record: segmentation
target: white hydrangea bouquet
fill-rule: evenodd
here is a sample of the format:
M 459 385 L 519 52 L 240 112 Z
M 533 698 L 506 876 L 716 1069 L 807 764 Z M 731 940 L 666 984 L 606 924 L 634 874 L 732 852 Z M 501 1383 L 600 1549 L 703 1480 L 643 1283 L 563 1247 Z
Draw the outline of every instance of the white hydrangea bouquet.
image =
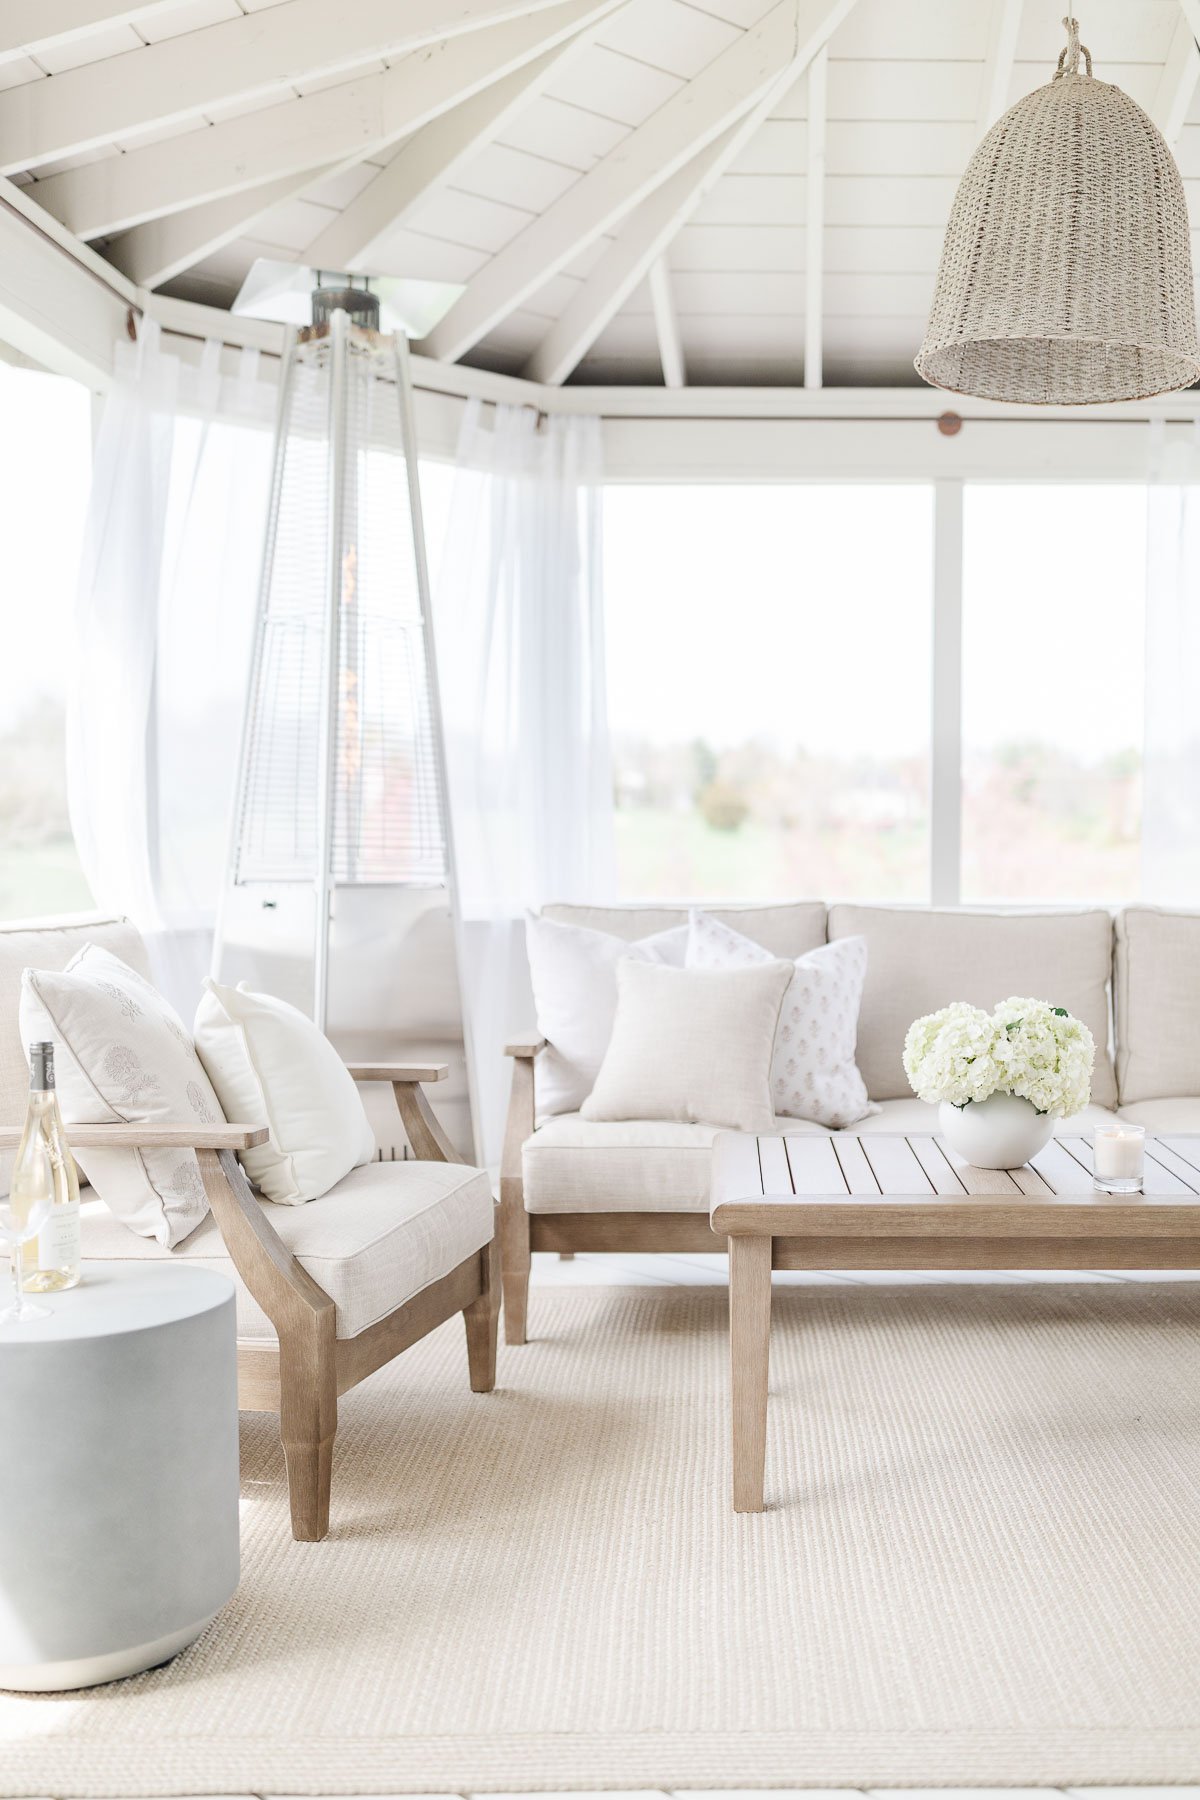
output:
M 1064 1009 L 1031 998 L 1009 997 L 990 1012 L 960 1001 L 914 1021 L 906 1034 L 903 1061 L 911 1085 L 921 1100 L 940 1105 L 939 1124 L 946 1137 L 971 1161 L 985 1167 L 1015 1167 L 1046 1144 L 1056 1120 L 1078 1113 L 1089 1101 L 1095 1044 L 1087 1027 Z

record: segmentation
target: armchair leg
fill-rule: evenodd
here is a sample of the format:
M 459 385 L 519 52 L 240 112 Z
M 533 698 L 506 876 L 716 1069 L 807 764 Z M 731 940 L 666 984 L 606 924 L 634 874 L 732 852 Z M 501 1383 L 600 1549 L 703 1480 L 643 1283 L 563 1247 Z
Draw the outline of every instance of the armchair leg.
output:
M 528 1294 L 531 1264 L 531 1252 L 529 1218 L 525 1210 L 520 1181 L 510 1184 L 502 1180 L 500 1236 L 505 1335 L 507 1345 L 525 1345 Z
M 301 1542 L 319 1542 L 328 1533 L 332 1467 L 332 1450 L 337 1428 L 335 1309 L 331 1306 L 302 1330 L 280 1336 L 280 1431 L 287 1472 L 293 1538 Z
M 495 1385 L 500 1294 L 499 1244 L 494 1238 L 480 1253 L 483 1284 L 479 1297 L 463 1310 L 466 1332 L 470 1387 L 475 1394 L 491 1392 Z

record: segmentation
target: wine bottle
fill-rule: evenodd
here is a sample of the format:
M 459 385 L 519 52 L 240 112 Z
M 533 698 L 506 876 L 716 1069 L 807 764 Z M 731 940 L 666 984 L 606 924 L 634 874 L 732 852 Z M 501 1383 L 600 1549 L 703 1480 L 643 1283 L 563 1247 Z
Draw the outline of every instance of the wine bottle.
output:
M 56 1093 L 53 1042 L 41 1042 L 30 1045 L 30 1089 L 27 1115 L 13 1175 L 13 1198 L 26 1200 L 27 1207 L 44 1194 L 47 1171 L 50 1183 L 51 1211 L 38 1232 L 23 1248 L 23 1285 L 26 1292 L 57 1292 L 76 1286 L 81 1279 L 80 1201 L 76 1166 L 64 1132 Z

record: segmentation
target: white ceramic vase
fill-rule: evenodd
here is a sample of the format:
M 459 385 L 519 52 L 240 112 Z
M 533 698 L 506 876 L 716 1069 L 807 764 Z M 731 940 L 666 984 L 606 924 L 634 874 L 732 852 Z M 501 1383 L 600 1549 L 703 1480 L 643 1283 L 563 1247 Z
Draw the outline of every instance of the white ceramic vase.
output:
M 1053 1116 L 1039 1114 L 1029 1100 L 1005 1093 L 995 1093 L 985 1101 L 969 1103 L 961 1109 L 943 1101 L 939 1107 L 939 1130 L 951 1147 L 972 1164 L 981 1168 L 1012 1169 L 1026 1162 L 1047 1144 L 1053 1132 Z

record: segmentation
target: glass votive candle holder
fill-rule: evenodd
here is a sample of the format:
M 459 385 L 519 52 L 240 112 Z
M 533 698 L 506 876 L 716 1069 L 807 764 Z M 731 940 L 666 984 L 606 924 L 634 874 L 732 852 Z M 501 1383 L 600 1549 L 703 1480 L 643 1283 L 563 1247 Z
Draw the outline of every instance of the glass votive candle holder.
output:
M 1093 1139 L 1094 1186 L 1097 1191 L 1109 1194 L 1130 1194 L 1143 1192 L 1144 1175 L 1145 1128 L 1139 1125 L 1122 1122 L 1096 1127 Z

